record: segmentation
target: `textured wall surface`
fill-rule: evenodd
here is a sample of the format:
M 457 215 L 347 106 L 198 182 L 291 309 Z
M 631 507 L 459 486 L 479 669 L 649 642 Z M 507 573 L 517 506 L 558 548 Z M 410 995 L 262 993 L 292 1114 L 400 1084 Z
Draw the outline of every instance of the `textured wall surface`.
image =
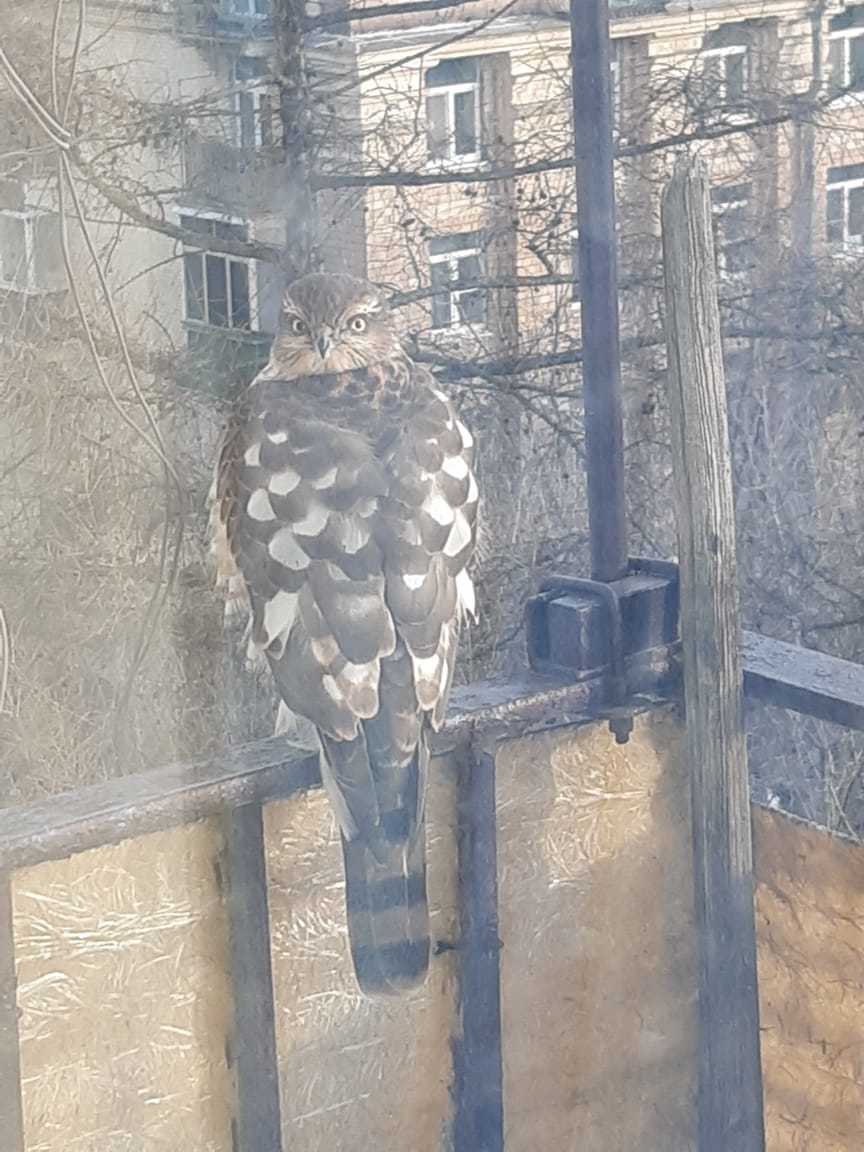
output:
M 603 724 L 513 742 L 499 752 L 497 794 L 506 1151 L 579 1148 L 579 1152 L 693 1152 L 696 993 L 688 791 L 676 718 L 663 710 L 639 717 L 630 743 L 618 747 Z M 13 887 L 26 1152 L 231 1152 L 232 1087 L 224 1056 L 230 1017 L 226 918 L 215 865 L 222 841 L 215 825 L 204 821 L 18 872 Z M 447 1152 L 452 1146 L 453 1039 L 458 1033 L 458 952 L 435 956 L 427 985 L 406 999 L 365 1001 L 354 986 L 344 926 L 342 863 L 335 825 L 322 793 L 273 804 L 265 811 L 284 1144 L 291 1151 Z M 754 810 L 762 1036 L 769 1152 L 862 1152 L 864 1139 L 864 848 L 777 813 Z M 454 766 L 440 762 L 433 769 L 429 809 L 429 872 L 434 938 L 457 939 L 456 786 Z
M 864 846 L 837 838 L 775 812 L 754 811 L 754 840 L 757 868 L 757 913 L 763 1065 L 768 1152 L 859 1152 L 864 1146 Z
M 508 1152 L 532 1152 L 537 1148 L 579 1148 L 580 1152 L 631 1152 L 636 1149 L 682 1152 L 692 1146 L 695 1028 L 688 794 L 679 753 L 679 730 L 667 712 L 638 718 L 630 743 L 619 747 L 604 725 L 513 743 L 498 758 L 500 934 L 502 938 L 505 1131 Z
M 220 838 L 213 825 L 202 823 L 155 834 L 30 868 L 17 874 L 13 891 L 26 1152 L 230 1152 L 230 1084 L 224 1056 L 229 1010 L 226 922 L 214 868 Z

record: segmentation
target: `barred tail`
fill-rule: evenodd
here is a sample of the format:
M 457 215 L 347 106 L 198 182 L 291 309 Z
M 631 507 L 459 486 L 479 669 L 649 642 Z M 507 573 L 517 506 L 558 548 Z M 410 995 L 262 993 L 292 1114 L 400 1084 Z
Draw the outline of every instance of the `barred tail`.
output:
M 430 949 L 429 920 L 426 889 L 425 823 L 418 827 L 412 842 L 403 839 L 386 847 L 379 862 L 362 840 L 342 840 L 345 871 L 347 921 L 353 963 L 359 986 L 367 994 L 399 994 L 422 983 L 428 970 Z

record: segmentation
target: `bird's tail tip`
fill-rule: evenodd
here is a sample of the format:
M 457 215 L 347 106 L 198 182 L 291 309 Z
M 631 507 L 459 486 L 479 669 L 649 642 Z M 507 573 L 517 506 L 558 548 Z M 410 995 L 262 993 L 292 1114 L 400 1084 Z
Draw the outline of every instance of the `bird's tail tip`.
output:
M 424 839 L 421 828 L 420 842 L 410 850 L 395 851 L 389 861 L 377 862 L 367 848 L 361 843 L 343 840 L 346 882 L 346 907 L 352 960 L 358 984 L 363 993 L 370 996 L 400 995 L 422 986 L 428 973 L 431 949 L 426 888 Z

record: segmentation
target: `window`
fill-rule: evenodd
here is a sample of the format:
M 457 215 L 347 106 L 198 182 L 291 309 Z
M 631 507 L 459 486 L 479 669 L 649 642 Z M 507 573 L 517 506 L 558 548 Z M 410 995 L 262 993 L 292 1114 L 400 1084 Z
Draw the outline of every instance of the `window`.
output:
M 274 119 L 273 90 L 268 81 L 269 71 L 267 61 L 259 57 L 240 57 L 234 63 L 234 107 L 236 119 L 237 146 L 246 150 L 274 145 Z
M 482 255 L 479 233 L 463 233 L 433 239 L 430 244 L 431 286 L 441 292 L 432 297 L 432 325 L 433 329 L 457 328 L 469 325 L 483 325 L 486 321 L 486 292 L 474 286 L 480 281 L 482 274 Z
M 748 235 L 748 213 L 753 187 L 748 183 L 715 188 L 711 190 L 712 210 L 714 218 L 715 250 L 717 269 L 721 279 L 736 280 L 745 277 L 751 266 L 751 239 Z
M 60 291 L 66 287 L 66 279 L 61 256 L 59 221 L 57 214 L 50 210 L 30 208 L 19 211 L 0 210 L 0 288 L 31 295 Z
M 848 9 L 831 20 L 829 26 L 829 63 L 831 86 L 835 91 L 864 92 L 864 4 Z
M 427 135 L 430 158 L 441 162 L 479 159 L 481 130 L 480 125 L 480 93 L 479 66 L 477 58 L 463 58 L 443 61 L 425 73 Z
M 235 257 L 198 251 L 188 244 L 183 254 L 186 320 L 217 327 L 248 330 L 253 329 L 250 288 L 250 274 L 252 262 Z M 219 217 L 196 215 L 181 215 L 180 225 L 188 231 L 223 238 L 248 239 L 248 227 L 244 224 Z
M 228 16 L 236 16 L 250 18 L 264 18 L 271 15 L 271 0 L 222 0 L 223 12 Z
M 749 54 L 746 44 L 738 43 L 705 48 L 702 52 L 702 81 L 705 100 L 715 107 L 739 103 L 746 97 L 749 85 Z
M 842 168 L 830 168 L 827 175 L 826 236 L 829 244 L 845 248 L 864 248 L 864 164 Z

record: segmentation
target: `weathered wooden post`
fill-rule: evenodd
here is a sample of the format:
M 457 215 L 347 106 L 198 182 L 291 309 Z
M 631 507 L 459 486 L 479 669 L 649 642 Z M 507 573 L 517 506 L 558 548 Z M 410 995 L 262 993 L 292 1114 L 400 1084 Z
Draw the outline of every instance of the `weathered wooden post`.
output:
M 669 389 L 677 510 L 686 720 L 686 745 L 691 781 L 700 1010 L 699 1111 L 699 1152 L 762 1152 L 764 1145 L 748 771 L 743 715 L 731 465 L 708 177 L 702 164 L 680 161 L 664 194 L 662 208 Z

